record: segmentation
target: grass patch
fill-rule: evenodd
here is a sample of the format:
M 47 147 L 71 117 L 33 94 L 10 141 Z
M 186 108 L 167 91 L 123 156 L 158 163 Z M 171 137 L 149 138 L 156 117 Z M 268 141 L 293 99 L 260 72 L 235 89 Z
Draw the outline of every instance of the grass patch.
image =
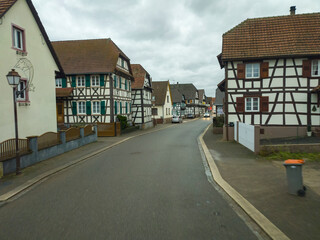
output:
M 301 159 L 309 161 L 318 162 L 320 162 L 320 153 L 297 153 L 285 152 L 281 151 L 279 152 L 275 152 L 270 154 L 266 156 L 264 156 L 265 159 L 272 160 L 279 160 L 296 159 Z

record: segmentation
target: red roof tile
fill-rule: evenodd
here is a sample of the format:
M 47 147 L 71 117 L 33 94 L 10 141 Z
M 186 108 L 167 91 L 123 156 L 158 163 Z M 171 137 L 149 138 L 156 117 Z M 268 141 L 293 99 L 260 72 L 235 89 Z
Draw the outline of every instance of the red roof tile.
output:
M 13 5 L 17 0 L 0 0 L 0 17 L 2 17 Z
M 110 73 L 116 71 L 114 70 L 120 71 L 128 75 L 128 76 L 132 76 L 131 73 L 125 71 L 117 67 L 117 62 L 120 55 L 129 62 L 130 60 L 116 45 L 110 38 L 108 39 L 77 40 L 71 41 L 59 41 L 51 42 L 56 52 L 66 74 L 74 74 L 97 73 Z
M 132 73 L 134 77 L 134 82 L 132 84 L 132 89 L 140 89 L 144 87 L 144 81 L 147 76 L 149 76 L 150 77 L 149 73 L 139 64 L 131 64 Z
M 223 35 L 222 60 L 237 60 L 275 57 L 296 56 L 307 56 L 320 54 L 320 13 L 312 13 L 310 14 L 304 14 L 284 16 L 248 19 L 238 25 Z

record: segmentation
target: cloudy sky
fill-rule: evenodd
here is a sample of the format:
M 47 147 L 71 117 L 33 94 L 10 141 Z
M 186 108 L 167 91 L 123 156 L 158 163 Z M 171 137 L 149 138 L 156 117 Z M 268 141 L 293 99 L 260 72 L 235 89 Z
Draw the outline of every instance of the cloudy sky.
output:
M 262 1 L 244 0 L 48 0 L 32 0 L 51 40 L 63 40 L 111 38 L 131 60 L 131 63 L 139 63 L 149 72 L 154 81 L 168 80 L 172 83 L 192 83 L 199 89 L 205 89 L 207 96 L 215 96 L 216 85 L 224 78 L 224 71 L 220 69 L 216 56 L 221 52 L 222 44 L 222 34 L 248 18 L 288 15 L 290 6 L 296 6 L 296 13 L 320 12 L 320 1 L 316 0 L 291 1 L 287 0 L 266 0 Z

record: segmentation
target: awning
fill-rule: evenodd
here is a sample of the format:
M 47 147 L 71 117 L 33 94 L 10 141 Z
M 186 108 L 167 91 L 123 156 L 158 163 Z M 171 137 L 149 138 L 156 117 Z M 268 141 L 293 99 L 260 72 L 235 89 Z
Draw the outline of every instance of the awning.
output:
M 56 97 L 67 97 L 71 96 L 71 94 L 73 90 L 72 86 L 71 88 L 56 88 Z

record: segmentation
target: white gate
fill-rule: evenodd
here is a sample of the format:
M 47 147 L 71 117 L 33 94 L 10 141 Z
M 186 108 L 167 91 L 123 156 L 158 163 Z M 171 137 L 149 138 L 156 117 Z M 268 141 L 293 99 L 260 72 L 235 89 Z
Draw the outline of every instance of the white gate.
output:
M 239 143 L 243 145 L 252 151 L 255 152 L 255 126 L 240 122 L 235 122 L 234 125 L 234 140 L 239 142 Z

